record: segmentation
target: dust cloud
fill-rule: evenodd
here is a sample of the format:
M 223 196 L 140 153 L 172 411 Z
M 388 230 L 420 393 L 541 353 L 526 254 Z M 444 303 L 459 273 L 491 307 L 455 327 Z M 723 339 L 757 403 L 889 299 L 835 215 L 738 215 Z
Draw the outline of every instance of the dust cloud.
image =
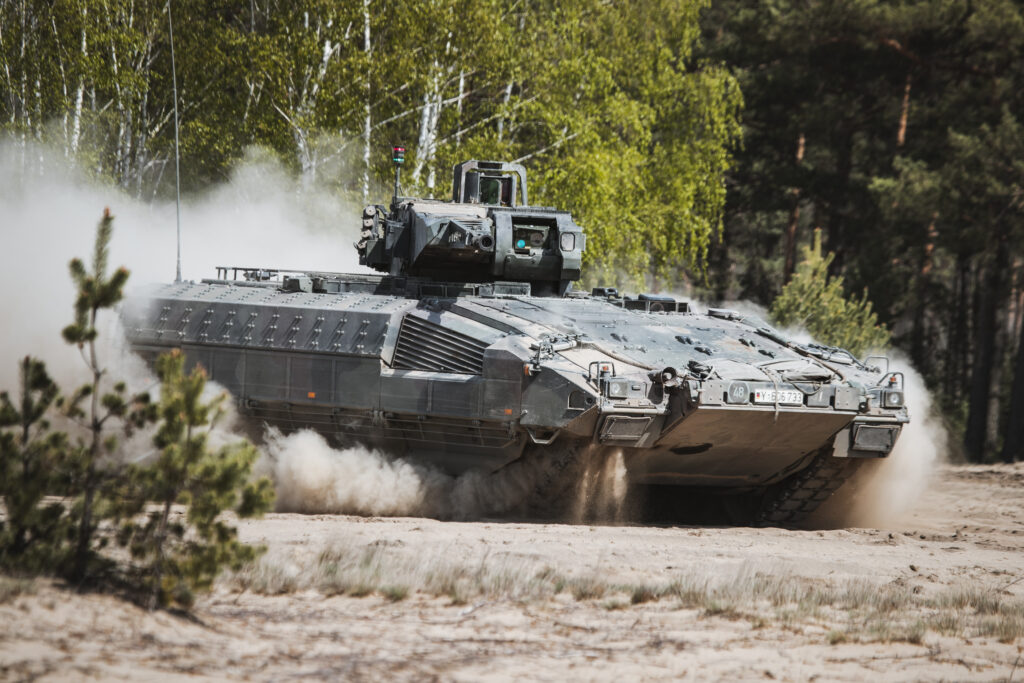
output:
M 905 400 L 910 412 L 910 423 L 904 426 L 894 449 L 886 459 L 864 462 L 854 478 L 840 489 L 812 518 L 811 523 L 826 526 L 882 527 L 899 523 L 926 491 L 935 474 L 938 465 L 947 460 L 948 450 L 947 433 L 934 407 L 931 395 L 922 378 L 912 367 L 909 359 L 897 353 L 890 353 L 892 371 L 903 371 L 905 378 Z
M 620 523 L 626 522 L 637 511 L 625 508 L 628 489 L 627 471 L 622 450 L 614 448 L 596 448 L 589 452 L 583 464 L 583 474 L 576 488 L 571 513 L 571 520 L 577 523 L 587 522 Z
M 270 429 L 265 440 L 264 457 L 257 466 L 257 473 L 272 477 L 277 493 L 277 510 L 287 512 L 354 514 L 389 516 L 420 514 L 440 517 L 454 480 L 435 470 L 389 458 L 381 452 L 360 447 L 334 449 L 316 432 L 304 430 L 286 436 L 277 430 Z
M 287 512 L 396 516 L 418 515 L 446 519 L 471 519 L 509 512 L 526 504 L 538 481 L 542 467 L 527 457 L 493 473 L 474 470 L 454 478 L 427 464 L 414 464 L 377 450 L 362 447 L 334 448 L 320 435 L 307 429 L 285 435 L 274 429 L 269 429 L 265 438 L 264 456 L 257 466 L 257 474 L 269 476 L 275 483 L 278 511 Z
M 115 217 L 109 262 L 111 269 L 123 265 L 131 269 L 128 292 L 148 283 L 173 281 L 175 275 L 176 223 L 174 202 L 138 200 L 119 188 L 92 180 L 57 152 L 43 146 L 5 141 L 0 142 L 0 284 L 0 310 L 6 330 L 0 342 L 0 389 L 12 389 L 18 384 L 16 359 L 30 353 L 43 359 L 57 379 L 69 387 L 85 379 L 84 365 L 76 349 L 65 344 L 59 333 L 71 321 L 74 291 L 66 265 L 75 256 L 91 260 L 96 224 L 107 206 Z M 358 232 L 358 212 L 325 188 L 298 182 L 263 152 L 253 149 L 234 171 L 228 181 L 182 203 L 182 275 L 185 280 L 215 277 L 217 265 L 232 265 L 331 270 L 360 270 L 352 244 Z M 117 377 L 133 360 L 120 341 L 115 314 L 100 322 L 103 362 Z
M 40 358 L 66 394 L 91 378 L 78 349 L 63 342 L 60 331 L 73 320 L 74 288 L 68 273 L 68 262 L 76 256 L 91 264 L 96 225 L 107 206 L 115 218 L 108 270 L 124 265 L 131 271 L 126 294 L 147 284 L 174 280 L 176 260 L 176 215 L 174 201 L 144 201 L 117 187 L 90 178 L 58 152 L 44 146 L 7 140 L 0 143 L 0 312 L 6 330 L 0 338 L 0 390 L 17 391 L 19 359 L 28 354 Z M 217 265 L 231 265 L 332 270 L 360 270 L 352 244 L 358 232 L 358 211 L 342 202 L 336 193 L 314 183 L 302 183 L 291 176 L 267 154 L 255 148 L 237 165 L 228 181 L 182 201 L 183 280 L 215 277 Z M 101 366 L 109 370 L 103 382 L 125 381 L 130 392 L 155 391 L 159 385 L 151 369 L 129 349 L 117 313 L 104 312 L 98 321 L 98 353 Z M 120 457 L 135 463 L 154 456 L 151 429 L 141 430 L 120 446 Z M 214 446 L 239 439 L 231 410 L 209 434 Z M 207 386 L 206 399 L 224 391 L 212 383 Z M 61 429 L 74 430 L 77 426 L 58 419 Z
M 334 448 L 318 433 L 305 429 L 286 435 L 271 427 L 267 432 L 257 474 L 273 479 L 277 493 L 277 511 L 313 514 L 342 514 L 384 516 L 424 516 L 442 519 L 470 520 L 511 513 L 575 523 L 620 523 L 626 521 L 625 501 L 627 491 L 626 470 L 621 449 L 580 448 L 576 462 L 564 470 L 565 481 L 551 482 L 550 459 L 569 446 L 557 442 L 541 456 L 534 450 L 494 473 L 476 469 L 454 477 L 426 464 L 412 463 L 377 450 L 362 447 Z M 567 500 L 559 494 L 567 491 Z

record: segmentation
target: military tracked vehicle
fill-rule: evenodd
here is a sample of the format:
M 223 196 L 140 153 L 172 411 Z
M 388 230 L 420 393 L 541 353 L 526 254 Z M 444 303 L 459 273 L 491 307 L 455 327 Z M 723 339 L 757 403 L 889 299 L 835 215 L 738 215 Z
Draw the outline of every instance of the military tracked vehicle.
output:
M 765 524 L 795 524 L 830 496 L 862 461 L 888 457 L 907 419 L 902 377 L 882 358 L 862 362 L 843 349 L 792 341 L 758 319 L 726 309 L 693 310 L 688 302 L 657 294 L 622 295 L 613 287 L 574 292 L 587 236 L 567 211 L 529 204 L 526 170 L 519 164 L 473 160 L 455 166 L 451 202 L 400 196 L 398 168 L 405 151 L 395 148 L 395 192 L 390 204 L 365 207 L 358 249 L 360 262 L 381 275 L 294 271 L 255 267 L 221 267 L 216 278 L 156 286 L 130 299 L 124 313 L 133 349 L 148 358 L 177 347 L 236 396 L 241 413 L 287 431 L 312 428 L 337 445 L 366 444 L 458 474 L 474 468 L 493 472 L 532 457 L 559 471 L 602 448 L 621 449 L 630 482 L 682 497 L 695 489 L 744 495 L 755 521 Z

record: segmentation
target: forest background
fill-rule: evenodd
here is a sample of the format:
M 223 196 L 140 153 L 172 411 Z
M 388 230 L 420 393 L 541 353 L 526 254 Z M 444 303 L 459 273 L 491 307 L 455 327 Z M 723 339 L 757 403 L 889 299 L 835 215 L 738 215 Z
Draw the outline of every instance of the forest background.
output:
M 173 19 L 183 192 L 198 193 L 229 178 L 232 169 L 253 146 L 270 151 L 304 183 L 318 183 L 357 205 L 389 196 L 390 144 L 409 147 L 404 187 L 409 194 L 447 197 L 451 165 L 469 158 L 518 160 L 529 168 L 533 201 L 570 209 L 588 233 L 586 283 L 686 292 L 709 301 L 747 300 L 769 306 L 795 271 L 799 253 L 819 227 L 832 258 L 827 267 L 853 298 L 865 296 L 931 387 L 968 460 L 1024 459 L 1024 126 L 1024 8 L 1011 0 L 888 1 L 746 0 L 615 2 L 604 0 L 345 0 L 211 0 L 0 0 L 0 129 L 21 148 L 24 174 L 47 172 L 29 145 L 48 144 L 84 172 L 146 200 L 174 195 L 174 102 L 169 19 Z

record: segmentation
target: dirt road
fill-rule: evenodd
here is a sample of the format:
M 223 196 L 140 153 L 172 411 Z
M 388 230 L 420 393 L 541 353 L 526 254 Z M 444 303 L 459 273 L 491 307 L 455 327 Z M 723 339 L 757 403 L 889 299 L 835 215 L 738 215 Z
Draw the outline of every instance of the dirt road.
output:
M 597 526 L 488 521 L 457 523 L 426 519 L 277 514 L 241 525 L 243 539 L 270 547 L 259 569 L 222 581 L 213 595 L 200 600 L 192 620 L 165 613 L 150 614 L 108 595 L 77 595 L 43 583 L 0 604 L 0 679 L 196 679 L 283 680 L 302 677 L 329 679 L 554 680 L 576 679 L 811 680 L 1024 680 L 1024 465 L 944 467 L 912 513 L 884 528 L 817 531 L 709 527 Z

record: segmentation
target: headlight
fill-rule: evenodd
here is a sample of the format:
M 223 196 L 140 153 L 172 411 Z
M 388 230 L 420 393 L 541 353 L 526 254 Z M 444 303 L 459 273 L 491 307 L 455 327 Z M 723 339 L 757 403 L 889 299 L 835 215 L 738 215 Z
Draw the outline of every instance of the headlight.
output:
M 886 408 L 901 408 L 904 404 L 904 398 L 902 390 L 890 390 L 892 389 L 883 391 L 883 406 Z
M 612 380 L 607 383 L 607 397 L 612 398 L 625 399 L 628 394 L 628 388 L 629 384 L 627 380 Z

